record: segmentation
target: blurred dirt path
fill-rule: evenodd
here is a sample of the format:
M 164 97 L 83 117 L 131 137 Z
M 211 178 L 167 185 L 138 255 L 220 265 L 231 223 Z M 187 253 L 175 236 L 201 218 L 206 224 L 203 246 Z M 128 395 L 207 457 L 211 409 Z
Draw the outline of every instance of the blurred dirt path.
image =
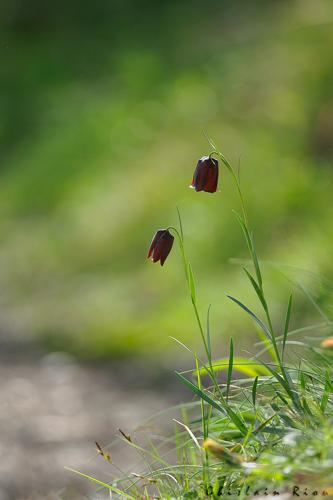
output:
M 119 426 L 126 432 L 130 432 L 151 415 L 183 400 L 190 399 L 188 394 L 177 392 L 182 390 L 170 373 L 159 371 L 157 377 L 130 363 L 116 366 L 111 360 L 109 366 L 81 365 L 65 354 L 54 353 L 43 356 L 25 359 L 2 355 L 0 361 L 0 500 L 74 499 L 89 498 L 98 499 L 104 496 L 92 495 L 97 487 L 65 470 L 64 466 L 75 468 L 105 480 L 110 473 L 110 466 L 96 453 L 94 440 L 105 446 L 112 441 Z M 120 453 L 116 458 L 119 463 L 125 460 Z

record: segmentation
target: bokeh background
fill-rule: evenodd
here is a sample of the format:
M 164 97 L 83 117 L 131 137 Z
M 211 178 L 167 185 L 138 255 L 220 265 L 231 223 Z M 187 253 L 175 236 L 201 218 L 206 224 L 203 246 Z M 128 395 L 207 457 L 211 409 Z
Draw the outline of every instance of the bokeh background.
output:
M 19 426 L 13 427 L 11 439 L 0 450 L 6 473 L 1 485 L 4 498 L 22 498 L 35 489 L 71 483 L 71 478 L 63 478 L 62 465 L 72 465 L 83 459 L 88 447 L 79 448 L 99 432 L 107 442 L 119 419 L 135 424 L 156 409 L 156 395 L 164 394 L 168 403 L 184 397 L 169 371 L 179 366 L 191 366 L 192 360 L 169 336 L 175 337 L 197 351 L 201 346 L 184 279 L 180 255 L 176 246 L 163 268 L 147 261 L 145 253 L 157 228 L 178 224 L 176 206 L 181 210 L 187 247 L 197 280 L 200 310 L 204 316 L 210 303 L 215 357 L 225 356 L 230 335 L 236 338 L 237 351 L 254 350 L 255 328 L 226 297 L 227 291 L 259 310 L 237 259 L 247 259 L 246 247 L 232 210 L 240 207 L 228 174 L 221 171 L 219 192 L 213 196 L 188 189 L 198 157 L 211 152 L 206 135 L 214 140 L 234 165 L 238 164 L 259 254 L 263 263 L 277 331 L 281 326 L 290 290 L 295 292 L 293 327 L 324 321 L 332 313 L 333 169 L 333 5 L 330 0 L 180 1 L 122 0 L 76 1 L 6 0 L 0 3 L 1 92 L 0 97 L 0 334 L 4 400 L 3 421 L 9 428 L 18 415 Z M 40 468 L 30 472 L 23 485 L 13 475 L 23 455 L 26 464 L 31 450 Z M 73 429 L 89 404 L 89 417 L 73 445 Z M 82 388 L 90 383 L 94 400 L 95 414 Z M 114 409 L 119 399 L 128 403 L 120 418 Z M 135 391 L 138 385 L 147 398 L 142 409 Z M 49 430 L 58 424 L 58 432 L 49 440 Z M 73 428 L 64 423 L 69 414 Z M 53 398 L 54 384 L 61 388 Z M 39 419 L 44 411 L 43 433 Z M 77 405 L 66 407 L 77 396 Z

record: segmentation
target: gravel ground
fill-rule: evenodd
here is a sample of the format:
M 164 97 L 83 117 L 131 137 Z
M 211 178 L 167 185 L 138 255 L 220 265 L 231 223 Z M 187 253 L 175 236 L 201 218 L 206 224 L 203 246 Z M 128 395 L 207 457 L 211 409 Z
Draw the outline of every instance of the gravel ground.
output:
M 104 480 L 110 478 L 111 466 L 97 455 L 94 444 L 96 440 L 104 446 L 112 442 L 119 426 L 126 432 L 131 432 L 153 414 L 190 397 L 175 380 L 172 374 L 160 368 L 157 372 L 129 362 L 121 364 L 110 361 L 110 366 L 86 365 L 78 363 L 66 354 L 54 353 L 41 356 L 25 356 L 1 355 L 0 364 L 0 423 L 1 429 L 0 452 L 0 500 L 79 499 L 98 499 L 104 497 L 94 493 L 96 486 L 65 470 L 63 466 L 69 466 Z M 114 451 L 117 464 L 127 466 L 135 460 L 125 450 L 125 445 L 119 442 Z

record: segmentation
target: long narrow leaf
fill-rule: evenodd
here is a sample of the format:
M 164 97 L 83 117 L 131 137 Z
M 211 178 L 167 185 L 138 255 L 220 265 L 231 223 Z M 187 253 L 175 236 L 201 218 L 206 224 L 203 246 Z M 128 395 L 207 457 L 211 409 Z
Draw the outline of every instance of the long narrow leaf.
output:
M 206 329 L 207 327 L 207 346 L 210 359 L 211 359 L 211 346 L 210 329 L 210 313 L 211 305 L 209 305 L 207 312 L 207 324 Z
M 250 235 L 250 234 L 246 225 L 242 217 L 236 212 L 235 213 L 238 219 L 240 225 L 243 231 L 252 259 L 255 269 L 257 278 L 259 285 L 260 288 L 262 288 L 262 278 L 259 264 L 257 255 L 256 253 L 253 235 Z
M 187 431 L 191 438 L 194 443 L 201 453 L 202 449 L 201 446 L 199 444 L 197 439 L 189 427 L 185 424 L 181 422 L 174 418 L 173 421 L 180 425 L 181 426 Z
M 117 488 L 112 486 L 97 479 L 93 477 L 80 472 L 74 469 L 68 467 L 64 467 L 65 469 L 78 475 L 93 482 L 102 486 L 119 495 L 131 500 L 135 500 L 135 497 L 132 496 L 122 491 Z
M 230 406 L 227 406 L 226 409 L 228 415 L 233 422 L 236 426 L 242 433 L 243 435 L 247 435 L 248 429 L 246 425 L 245 424 L 236 413 L 232 410 Z
M 323 414 L 325 412 L 329 398 L 329 394 L 330 394 L 332 388 L 331 385 L 329 372 L 327 370 L 326 375 L 326 379 L 324 389 L 321 400 L 320 404 L 320 408 Z
M 263 321 L 258 318 L 255 313 L 254 313 L 246 306 L 237 299 L 230 295 L 227 295 L 227 297 L 240 306 L 243 310 L 248 313 L 253 320 L 258 324 L 265 333 L 270 340 L 272 340 L 271 334 L 268 328 L 263 322 Z
M 267 338 L 266 334 L 262 331 L 262 329 L 258 327 L 256 330 L 261 340 L 261 342 L 256 343 L 255 346 L 264 344 L 266 348 L 264 348 L 255 355 L 254 358 L 257 358 L 267 351 L 269 354 L 273 362 L 277 364 L 278 363 L 278 359 L 274 350 L 271 340 Z
M 208 403 L 213 407 L 225 415 L 226 413 L 236 426 L 242 433 L 242 434 L 246 435 L 247 431 L 247 428 L 245 424 L 236 413 L 232 410 L 230 406 L 228 405 L 223 406 L 214 400 L 203 391 L 201 390 L 195 385 L 179 373 L 175 372 L 177 376 L 190 390 Z
M 200 400 L 201 406 L 201 419 L 204 438 L 205 440 L 208 435 L 208 431 L 206 423 L 205 415 L 205 411 L 204 400 L 202 399 Z M 197 377 L 198 389 L 202 390 L 201 378 L 199 368 L 199 364 L 197 356 L 195 356 L 196 367 Z
M 235 214 L 241 227 L 245 237 L 248 248 L 252 257 L 252 242 L 250 236 L 250 235 L 242 217 L 235 211 L 233 211 Z
M 181 238 L 183 243 L 184 239 L 183 228 L 180 212 L 180 211 L 178 207 L 176 207 L 178 216 L 180 232 Z
M 253 383 L 252 390 L 252 399 L 253 405 L 255 408 L 256 402 L 257 385 L 258 383 L 258 376 L 256 376 Z
M 274 419 L 276 415 L 274 414 L 265 421 L 259 425 L 255 430 L 254 428 L 253 434 L 256 434 L 262 431 L 267 425 L 269 423 Z
M 276 390 L 276 394 L 282 401 L 286 406 L 289 406 L 289 403 L 280 391 Z
M 192 302 L 195 304 L 196 302 L 196 289 L 194 277 L 192 267 L 190 263 L 188 263 L 188 274 L 189 284 L 191 295 Z
M 299 413 L 303 413 L 302 407 L 300 401 L 299 396 L 294 387 L 291 380 L 290 376 L 285 367 L 284 368 L 284 372 L 287 377 L 288 381 L 288 382 L 275 370 L 264 362 L 261 363 L 267 368 L 280 384 L 288 395 L 292 401 L 295 407 Z
M 245 358 L 246 357 L 234 357 L 233 362 L 233 369 L 239 371 L 247 376 L 252 378 L 258 375 L 269 375 L 270 373 L 260 362 Z M 214 372 L 224 371 L 228 369 L 229 365 L 229 358 L 223 358 L 223 359 L 215 361 L 212 367 Z M 201 366 L 199 370 L 201 375 L 209 374 L 210 369 L 205 366 Z
M 252 252 L 252 256 L 256 272 L 258 281 L 260 288 L 262 287 L 262 279 L 261 272 L 255 246 L 254 238 L 253 233 L 250 236 Z
M 226 395 L 226 399 L 228 403 L 230 386 L 232 376 L 233 364 L 234 351 L 233 344 L 233 340 L 231 336 L 230 341 L 229 360 L 228 371 L 227 382 Z
M 246 268 L 243 267 L 244 272 L 246 273 L 257 295 L 265 311 L 267 310 L 267 304 L 263 294 L 262 290 L 257 283 L 253 277 Z
M 186 378 L 184 376 L 177 372 L 175 372 L 176 376 L 180 379 L 182 383 L 188 387 L 191 391 L 204 400 L 212 406 L 223 414 L 225 415 L 226 414 L 226 410 L 218 403 L 209 396 Z
M 282 360 L 283 360 L 285 348 L 289 327 L 291 313 L 292 303 L 292 295 L 290 295 L 288 303 L 287 311 L 285 321 L 283 336 L 282 355 Z

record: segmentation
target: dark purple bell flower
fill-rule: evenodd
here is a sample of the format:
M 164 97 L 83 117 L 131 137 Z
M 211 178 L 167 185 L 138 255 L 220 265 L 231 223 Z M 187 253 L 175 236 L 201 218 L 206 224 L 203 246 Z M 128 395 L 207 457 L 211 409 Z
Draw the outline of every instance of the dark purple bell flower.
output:
M 197 192 L 202 191 L 212 193 L 216 192 L 217 188 L 219 172 L 218 161 L 210 156 L 203 156 L 198 162 L 194 173 L 192 182 L 190 187 L 194 188 Z
M 174 240 L 174 236 L 166 229 L 162 229 L 157 231 L 151 243 L 148 254 L 148 258 L 149 258 L 154 262 L 160 261 L 162 267 L 164 263 L 172 248 Z

